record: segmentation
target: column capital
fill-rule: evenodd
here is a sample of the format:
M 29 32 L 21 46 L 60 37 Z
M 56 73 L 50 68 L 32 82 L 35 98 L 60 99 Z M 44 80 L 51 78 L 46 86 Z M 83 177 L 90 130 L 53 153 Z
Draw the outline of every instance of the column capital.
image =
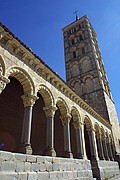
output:
M 21 97 L 23 101 L 24 107 L 27 107 L 32 106 L 36 103 L 34 102 L 39 98 L 37 96 L 29 94 L 25 94 L 21 96 Z
M 61 115 L 60 118 L 62 122 L 63 125 L 69 124 L 72 117 L 70 114 L 64 114 L 66 115 Z
M 52 117 L 53 118 L 56 110 L 59 109 L 55 106 L 46 106 L 48 107 L 43 107 L 43 109 L 47 118 L 51 118 Z
M 81 121 L 73 121 L 74 128 L 77 129 L 82 129 L 82 125 L 83 125 Z
M 5 89 L 6 85 L 11 81 L 5 77 L 1 75 L 0 76 L 0 95 L 1 93 L 4 89 Z

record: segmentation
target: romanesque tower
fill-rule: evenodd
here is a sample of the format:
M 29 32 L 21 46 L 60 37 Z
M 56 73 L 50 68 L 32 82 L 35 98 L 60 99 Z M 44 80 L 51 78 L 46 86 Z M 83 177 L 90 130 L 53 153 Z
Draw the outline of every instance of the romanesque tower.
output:
M 69 86 L 94 109 L 107 121 L 111 123 L 114 133 L 114 140 L 117 148 L 116 148 L 120 153 L 119 144 L 119 138 L 120 140 L 119 129 L 118 119 L 117 117 L 115 107 L 112 99 L 110 90 L 103 63 L 96 36 L 96 34 L 90 22 L 86 16 L 81 17 L 83 18 L 76 18 L 76 21 L 75 21 L 64 28 L 63 27 L 64 43 L 65 62 L 66 70 L 66 80 Z

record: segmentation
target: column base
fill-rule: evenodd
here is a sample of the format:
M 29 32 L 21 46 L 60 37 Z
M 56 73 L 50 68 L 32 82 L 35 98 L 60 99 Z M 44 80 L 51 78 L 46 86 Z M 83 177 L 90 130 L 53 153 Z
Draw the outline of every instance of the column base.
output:
M 32 149 L 30 144 L 21 144 L 19 148 L 19 152 L 22 153 L 31 155 L 32 153 Z
M 73 154 L 71 152 L 65 151 L 64 152 L 63 156 L 67 158 L 73 158 Z
M 54 149 L 55 148 L 46 148 L 43 154 L 43 155 L 48 156 L 56 157 L 56 153 Z

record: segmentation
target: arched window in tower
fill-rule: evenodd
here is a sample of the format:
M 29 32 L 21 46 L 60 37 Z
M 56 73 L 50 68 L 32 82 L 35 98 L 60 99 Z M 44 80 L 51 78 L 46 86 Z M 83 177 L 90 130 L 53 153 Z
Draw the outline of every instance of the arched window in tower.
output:
M 81 63 L 80 63 L 81 65 L 81 69 L 83 73 L 90 71 L 91 67 L 91 65 L 90 60 L 88 56 L 86 56 L 81 59 Z
M 73 46 L 75 43 L 74 39 L 71 40 Z
M 79 75 L 79 70 L 78 63 L 76 62 L 73 64 L 71 64 L 70 69 L 70 71 L 71 77 L 75 77 L 75 76 Z
M 78 82 L 80 81 L 75 81 L 73 85 L 74 90 L 78 95 L 82 95 L 82 85 Z
M 76 58 L 76 51 L 73 51 L 73 58 Z
M 83 55 L 85 52 L 85 48 L 83 47 L 81 49 Z
M 82 35 L 79 35 L 79 40 L 82 41 L 83 39 Z
M 94 89 L 93 77 L 91 76 L 89 76 L 85 78 L 85 85 L 86 93 L 89 93 L 93 91 Z

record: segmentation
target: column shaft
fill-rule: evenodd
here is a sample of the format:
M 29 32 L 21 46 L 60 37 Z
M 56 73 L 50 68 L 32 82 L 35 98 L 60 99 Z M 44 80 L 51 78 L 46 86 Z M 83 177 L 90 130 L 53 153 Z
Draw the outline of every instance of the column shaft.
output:
M 46 148 L 44 152 L 44 155 L 55 156 L 56 156 L 56 153 L 54 149 L 54 118 L 53 117 L 49 117 L 48 119 L 47 117 L 47 126 L 46 141 Z
M 106 160 L 109 160 L 108 151 L 106 143 L 106 139 L 105 138 L 102 142 L 103 146 L 104 156 Z
M 72 152 L 71 154 L 71 149 L 70 136 L 70 132 L 69 123 L 67 123 L 63 125 L 64 131 L 64 149 L 65 157 L 73 157 Z
M 77 129 L 76 130 L 76 134 L 77 148 L 77 157 L 81 159 L 83 159 L 84 154 L 83 153 L 83 143 L 82 136 L 82 132 L 81 128 Z
M 95 133 L 96 132 L 92 131 L 88 133 L 89 137 L 90 145 L 91 155 L 91 159 L 94 160 L 94 159 L 97 160 L 98 159 L 98 155 L 96 142 Z
M 100 160 L 104 160 L 104 156 L 102 143 L 101 136 L 97 138 L 97 143 L 98 141 L 97 145 L 98 143 L 98 148 L 99 156 Z
M 31 129 L 32 114 L 32 106 L 28 106 L 30 107 L 25 107 L 24 113 L 23 126 L 22 131 L 21 144 L 21 148 L 22 152 L 30 154 L 32 154 L 32 151 L 30 143 Z

